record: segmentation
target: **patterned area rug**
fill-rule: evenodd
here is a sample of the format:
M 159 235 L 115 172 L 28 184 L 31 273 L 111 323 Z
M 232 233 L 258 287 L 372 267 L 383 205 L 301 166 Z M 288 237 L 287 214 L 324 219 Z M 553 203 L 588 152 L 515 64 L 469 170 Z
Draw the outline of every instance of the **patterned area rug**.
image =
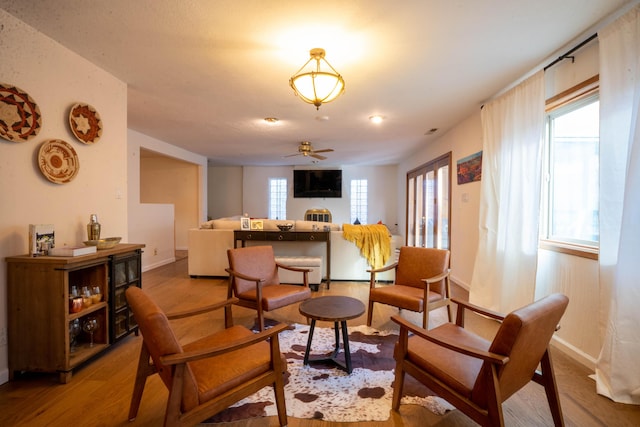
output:
M 393 350 L 398 334 L 381 332 L 365 326 L 348 327 L 353 372 L 349 375 L 331 363 L 315 363 L 303 367 L 303 360 L 310 326 L 295 324 L 293 329 L 280 333 L 280 347 L 288 362 L 288 376 L 285 387 L 285 397 L 288 416 L 305 419 L 319 419 L 335 422 L 384 421 L 390 417 L 395 361 L 393 357 Z M 207 423 L 229 422 L 253 417 L 277 415 L 272 388 L 267 387 L 212 418 Z M 421 405 L 438 414 L 442 414 L 453 408 L 448 402 L 436 396 L 428 389 L 408 375 L 405 379 L 405 395 L 400 403 Z M 315 327 L 310 356 L 329 354 L 333 351 L 335 343 L 334 328 L 321 328 Z M 342 343 L 337 359 L 344 362 Z

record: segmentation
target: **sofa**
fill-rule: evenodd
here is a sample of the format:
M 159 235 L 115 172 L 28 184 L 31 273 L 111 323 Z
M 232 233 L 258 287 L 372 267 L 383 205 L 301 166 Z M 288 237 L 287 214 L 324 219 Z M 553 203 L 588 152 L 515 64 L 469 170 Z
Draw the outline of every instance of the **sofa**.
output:
M 190 229 L 188 233 L 188 273 L 191 277 L 206 276 L 228 277 L 225 268 L 229 268 L 226 250 L 234 247 L 234 230 L 241 230 L 240 217 L 215 219 L 202 224 L 198 228 Z M 331 281 L 368 281 L 371 275 L 366 270 L 371 268 L 357 246 L 344 238 L 340 224 L 313 221 L 293 220 L 271 220 L 263 219 L 263 231 L 279 231 L 278 224 L 293 224 L 291 231 L 308 231 L 330 229 Z M 326 242 L 254 241 L 247 241 L 246 245 L 273 245 L 276 257 L 306 256 L 322 258 L 322 278 L 326 277 L 327 260 L 326 259 Z M 387 261 L 386 266 L 397 260 L 397 251 L 403 243 L 402 235 L 391 235 L 391 255 Z M 383 281 L 393 281 L 395 272 L 391 270 L 377 275 L 377 279 Z

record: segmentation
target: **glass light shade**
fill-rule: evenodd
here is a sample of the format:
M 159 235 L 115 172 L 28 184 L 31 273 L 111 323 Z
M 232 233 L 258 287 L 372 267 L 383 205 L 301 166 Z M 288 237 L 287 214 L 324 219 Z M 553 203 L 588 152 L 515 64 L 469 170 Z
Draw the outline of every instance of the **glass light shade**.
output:
M 318 110 L 321 103 L 326 103 L 335 99 L 344 92 L 345 84 L 343 79 L 324 58 L 324 49 L 311 49 L 311 58 L 290 80 L 290 85 L 296 94 L 305 102 L 315 105 Z M 311 63 L 312 65 L 315 60 L 315 68 L 305 72 L 302 71 Z M 324 62 L 331 71 L 321 71 L 321 61 Z

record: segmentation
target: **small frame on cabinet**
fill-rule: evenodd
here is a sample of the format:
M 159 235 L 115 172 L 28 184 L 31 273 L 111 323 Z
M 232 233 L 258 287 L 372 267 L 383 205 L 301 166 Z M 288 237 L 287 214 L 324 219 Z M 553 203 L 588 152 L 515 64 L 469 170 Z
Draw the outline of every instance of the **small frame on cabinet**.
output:
M 251 220 L 250 222 L 250 226 L 251 230 L 263 230 L 263 220 Z
M 240 220 L 240 224 L 241 230 L 251 230 L 250 222 L 250 218 L 246 217 L 242 217 Z

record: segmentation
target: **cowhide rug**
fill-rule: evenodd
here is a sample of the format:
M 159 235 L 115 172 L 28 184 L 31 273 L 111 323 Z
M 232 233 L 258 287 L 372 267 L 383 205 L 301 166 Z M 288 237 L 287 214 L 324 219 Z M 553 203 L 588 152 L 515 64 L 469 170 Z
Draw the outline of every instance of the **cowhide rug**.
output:
M 288 376 L 285 380 L 285 397 L 288 416 L 305 419 L 319 419 L 338 422 L 377 421 L 387 420 L 390 416 L 395 364 L 393 349 L 398 337 L 396 333 L 385 333 L 365 326 L 349 327 L 349 339 L 353 371 L 350 375 L 329 363 L 314 363 L 303 367 L 303 360 L 310 326 L 295 324 L 293 329 L 280 333 L 280 347 L 288 362 Z M 227 422 L 254 417 L 277 415 L 272 387 L 266 387 L 212 418 L 207 423 Z M 438 415 L 454 408 L 447 402 L 437 396 L 410 376 L 406 374 L 404 394 L 401 403 L 422 405 Z M 334 328 L 323 328 L 315 327 L 310 356 L 329 354 L 333 351 L 335 344 Z M 342 340 L 338 359 L 344 362 Z

